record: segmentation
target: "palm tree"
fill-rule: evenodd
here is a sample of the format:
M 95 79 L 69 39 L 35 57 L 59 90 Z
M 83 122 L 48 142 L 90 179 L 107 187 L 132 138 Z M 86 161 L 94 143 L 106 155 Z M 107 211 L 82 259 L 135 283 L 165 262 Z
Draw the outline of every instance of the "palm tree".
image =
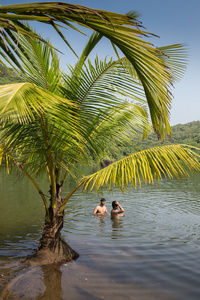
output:
M 165 137 L 165 128 L 168 135 L 170 133 L 169 114 L 171 103 L 171 93 L 170 89 L 171 83 L 171 78 L 169 70 L 165 63 L 162 52 L 152 44 L 144 40 L 143 37 L 154 35 L 145 30 L 137 19 L 138 15 L 135 11 L 130 12 L 125 15 L 111 12 L 88 8 L 84 6 L 58 2 L 41 2 L 37 3 L 31 3 L 10 5 L 0 6 L 0 42 L 1 56 L 4 60 L 0 60 L 2 64 L 5 60 L 16 64 L 19 69 L 22 68 L 16 58 L 16 53 L 20 47 L 19 37 L 13 36 L 13 32 L 17 32 L 18 35 L 27 35 L 31 37 L 36 37 L 41 40 L 45 41 L 35 33 L 21 21 L 27 21 L 34 20 L 51 25 L 57 32 L 71 49 L 73 49 L 60 30 L 60 25 L 79 31 L 75 24 L 91 29 L 99 34 L 99 40 L 103 36 L 109 39 L 118 55 L 117 49 L 121 50 L 125 56 L 132 64 L 143 87 L 149 108 L 153 127 L 161 139 Z
M 1 164 L 5 164 L 9 170 L 16 169 L 20 170 L 29 177 L 37 189 L 44 203 L 46 213 L 45 224 L 39 248 L 32 260 L 37 259 L 50 263 L 56 261 L 68 260 L 79 256 L 61 238 L 60 233 L 63 223 L 64 208 L 70 198 L 81 185 L 89 190 L 94 188 L 98 191 L 105 183 L 110 190 L 114 184 L 123 191 L 128 188 L 130 181 L 135 187 L 137 183 L 141 184 L 141 179 L 146 183 L 153 183 L 153 178 L 158 179 L 163 175 L 170 177 L 181 175 L 188 175 L 187 170 L 200 170 L 200 166 L 193 151 L 185 145 L 165 146 L 147 150 L 134 154 L 110 165 L 96 173 L 77 181 L 77 186 L 66 197 L 62 199 L 62 189 L 69 175 L 75 176 L 76 164 L 88 164 L 91 158 L 100 159 L 109 152 L 110 148 L 114 148 L 128 139 L 134 134 L 142 133 L 145 137 L 150 129 L 148 110 L 149 103 L 145 97 L 145 92 L 136 70 L 129 62 L 128 58 L 122 58 L 118 61 L 102 61 L 96 58 L 94 65 L 86 59 L 99 39 L 99 34 L 93 34 L 74 68 L 69 66 L 71 74 L 67 75 L 60 71 L 59 60 L 55 51 L 46 44 L 27 37 L 20 37 L 20 48 L 15 52 L 22 67 L 24 82 L 0 86 L 0 120 L 1 124 L 0 135 L 0 156 Z M 184 67 L 184 49 L 177 45 L 162 48 L 158 50 L 158 56 L 163 53 L 162 59 L 169 70 L 171 81 L 176 81 L 183 71 Z M 50 184 L 50 205 L 48 205 L 45 195 L 36 181 L 38 177 L 47 172 Z M 154 115 L 161 113 L 157 109 Z M 163 110 L 163 115 L 167 112 Z

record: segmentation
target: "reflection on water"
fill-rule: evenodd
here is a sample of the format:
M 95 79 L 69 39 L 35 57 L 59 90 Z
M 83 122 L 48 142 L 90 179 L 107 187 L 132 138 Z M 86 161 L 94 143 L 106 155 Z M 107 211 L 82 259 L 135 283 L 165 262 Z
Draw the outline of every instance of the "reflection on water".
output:
M 41 267 L 43 274 L 43 281 L 46 289 L 42 296 L 44 300 L 45 299 L 62 299 L 62 289 L 61 287 L 62 273 L 59 266 L 43 266 Z M 36 297 L 39 299 L 42 297 Z
M 94 217 L 97 221 L 97 226 L 101 227 L 99 228 L 104 228 L 106 223 L 105 224 L 106 219 L 106 215 L 94 215 Z
M 29 275 L 36 279 L 38 288 L 35 299 L 51 299 L 49 295 L 54 295 L 54 299 L 112 299 L 156 299 L 179 299 L 184 300 L 200 298 L 200 269 L 199 265 L 200 257 L 200 202 L 199 198 L 200 186 L 200 175 L 179 182 L 175 179 L 170 181 L 164 179 L 160 184 L 160 190 L 156 186 L 145 186 L 136 190 L 130 189 L 129 193 L 123 195 L 115 189 L 112 196 L 105 191 L 104 196 L 107 200 L 107 208 L 110 212 L 113 199 L 121 202 L 125 211 L 125 217 L 113 219 L 108 215 L 98 216 L 92 214 L 93 209 L 99 202 L 99 197 L 93 193 L 87 194 L 77 191 L 66 208 L 65 220 L 63 235 L 68 243 L 80 254 L 80 258 L 75 262 L 63 265 L 58 269 L 51 270 L 47 267 L 32 269 L 20 270 L 20 282 L 25 285 L 22 291 L 31 290 L 31 284 L 26 281 Z M 0 274 L 5 274 L 6 270 L 12 274 L 14 266 L 10 265 L 29 254 L 37 247 L 43 223 L 44 208 L 38 194 L 26 180 L 13 185 L 16 179 L 2 174 L 0 178 L 0 195 L 1 220 L 0 243 Z M 47 184 L 44 180 L 43 185 L 44 194 L 48 189 Z M 17 281 L 10 288 L 10 292 L 16 287 Z
M 111 219 L 112 227 L 112 231 L 111 238 L 113 239 L 117 239 L 121 236 L 123 236 L 123 234 L 121 232 L 121 228 L 123 228 L 123 218 L 118 217 L 120 216 L 116 216 L 112 218 Z

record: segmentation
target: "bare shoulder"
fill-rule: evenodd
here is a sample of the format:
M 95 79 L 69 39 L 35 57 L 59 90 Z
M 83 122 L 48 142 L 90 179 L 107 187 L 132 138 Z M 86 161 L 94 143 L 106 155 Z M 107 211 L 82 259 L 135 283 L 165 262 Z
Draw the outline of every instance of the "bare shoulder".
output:
M 93 214 L 96 214 L 97 213 L 99 209 L 99 205 L 97 205 L 93 211 Z

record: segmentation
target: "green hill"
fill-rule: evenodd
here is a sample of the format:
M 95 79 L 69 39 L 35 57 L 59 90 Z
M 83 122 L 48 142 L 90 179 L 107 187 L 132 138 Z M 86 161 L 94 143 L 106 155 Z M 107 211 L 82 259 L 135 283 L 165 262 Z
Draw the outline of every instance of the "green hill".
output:
M 184 124 L 179 124 L 171 127 L 171 137 L 166 137 L 166 139 L 163 144 L 167 145 L 168 144 L 187 144 L 192 145 L 198 147 L 200 147 L 200 121 L 196 121 Z M 161 144 L 162 143 L 157 140 L 157 137 L 155 133 L 152 133 L 146 140 L 142 141 L 137 141 L 137 145 L 143 148 L 143 149 Z
M 0 85 L 9 84 L 13 83 L 22 82 L 22 79 L 21 78 L 13 69 L 9 68 L 9 70 L 5 67 L 2 65 L 0 65 Z
M 134 152 L 143 150 L 149 148 L 163 145 L 180 144 L 186 144 L 194 146 L 200 148 L 200 121 L 195 121 L 185 124 L 179 124 L 171 127 L 171 137 L 166 137 L 165 141 L 164 142 L 158 141 L 157 134 L 153 133 L 143 140 L 141 136 L 136 139 L 134 139 L 128 143 L 123 147 L 120 148 L 118 153 L 112 154 L 112 155 L 114 159 L 123 157 L 131 154 Z

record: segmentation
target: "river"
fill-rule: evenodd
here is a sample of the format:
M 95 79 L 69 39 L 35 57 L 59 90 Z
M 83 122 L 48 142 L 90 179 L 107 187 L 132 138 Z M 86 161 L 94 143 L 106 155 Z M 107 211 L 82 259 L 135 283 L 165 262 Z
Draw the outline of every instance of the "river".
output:
M 169 300 L 200 300 L 200 202 L 199 198 L 200 186 L 200 174 L 193 175 L 188 179 L 179 181 L 175 179 L 171 180 L 163 179 L 158 189 L 157 184 L 143 186 L 136 190 L 130 187 L 129 193 L 122 194 L 116 188 L 112 195 L 104 191 L 103 195 L 106 200 L 107 209 L 111 211 L 111 201 L 118 200 L 125 210 L 125 217 L 112 221 L 109 216 L 97 217 L 93 216 L 92 212 L 102 196 L 94 193 L 84 193 L 80 190 L 71 198 L 66 207 L 65 221 L 63 231 L 63 236 L 70 246 L 81 255 L 76 261 L 58 267 L 54 266 L 32 267 L 25 266 L 20 262 L 38 246 L 44 219 L 44 211 L 43 204 L 38 193 L 27 179 L 17 180 L 15 175 L 7 175 L 5 169 L 0 175 L 0 206 L 1 210 L 0 233 L 0 284 L 2 299 L 68 299 L 92 300 L 99 299 L 120 299 L 152 300 L 156 299 Z M 43 193 L 48 194 L 48 185 L 44 178 L 42 184 Z M 69 182 L 64 191 L 65 193 L 72 188 L 73 184 Z

